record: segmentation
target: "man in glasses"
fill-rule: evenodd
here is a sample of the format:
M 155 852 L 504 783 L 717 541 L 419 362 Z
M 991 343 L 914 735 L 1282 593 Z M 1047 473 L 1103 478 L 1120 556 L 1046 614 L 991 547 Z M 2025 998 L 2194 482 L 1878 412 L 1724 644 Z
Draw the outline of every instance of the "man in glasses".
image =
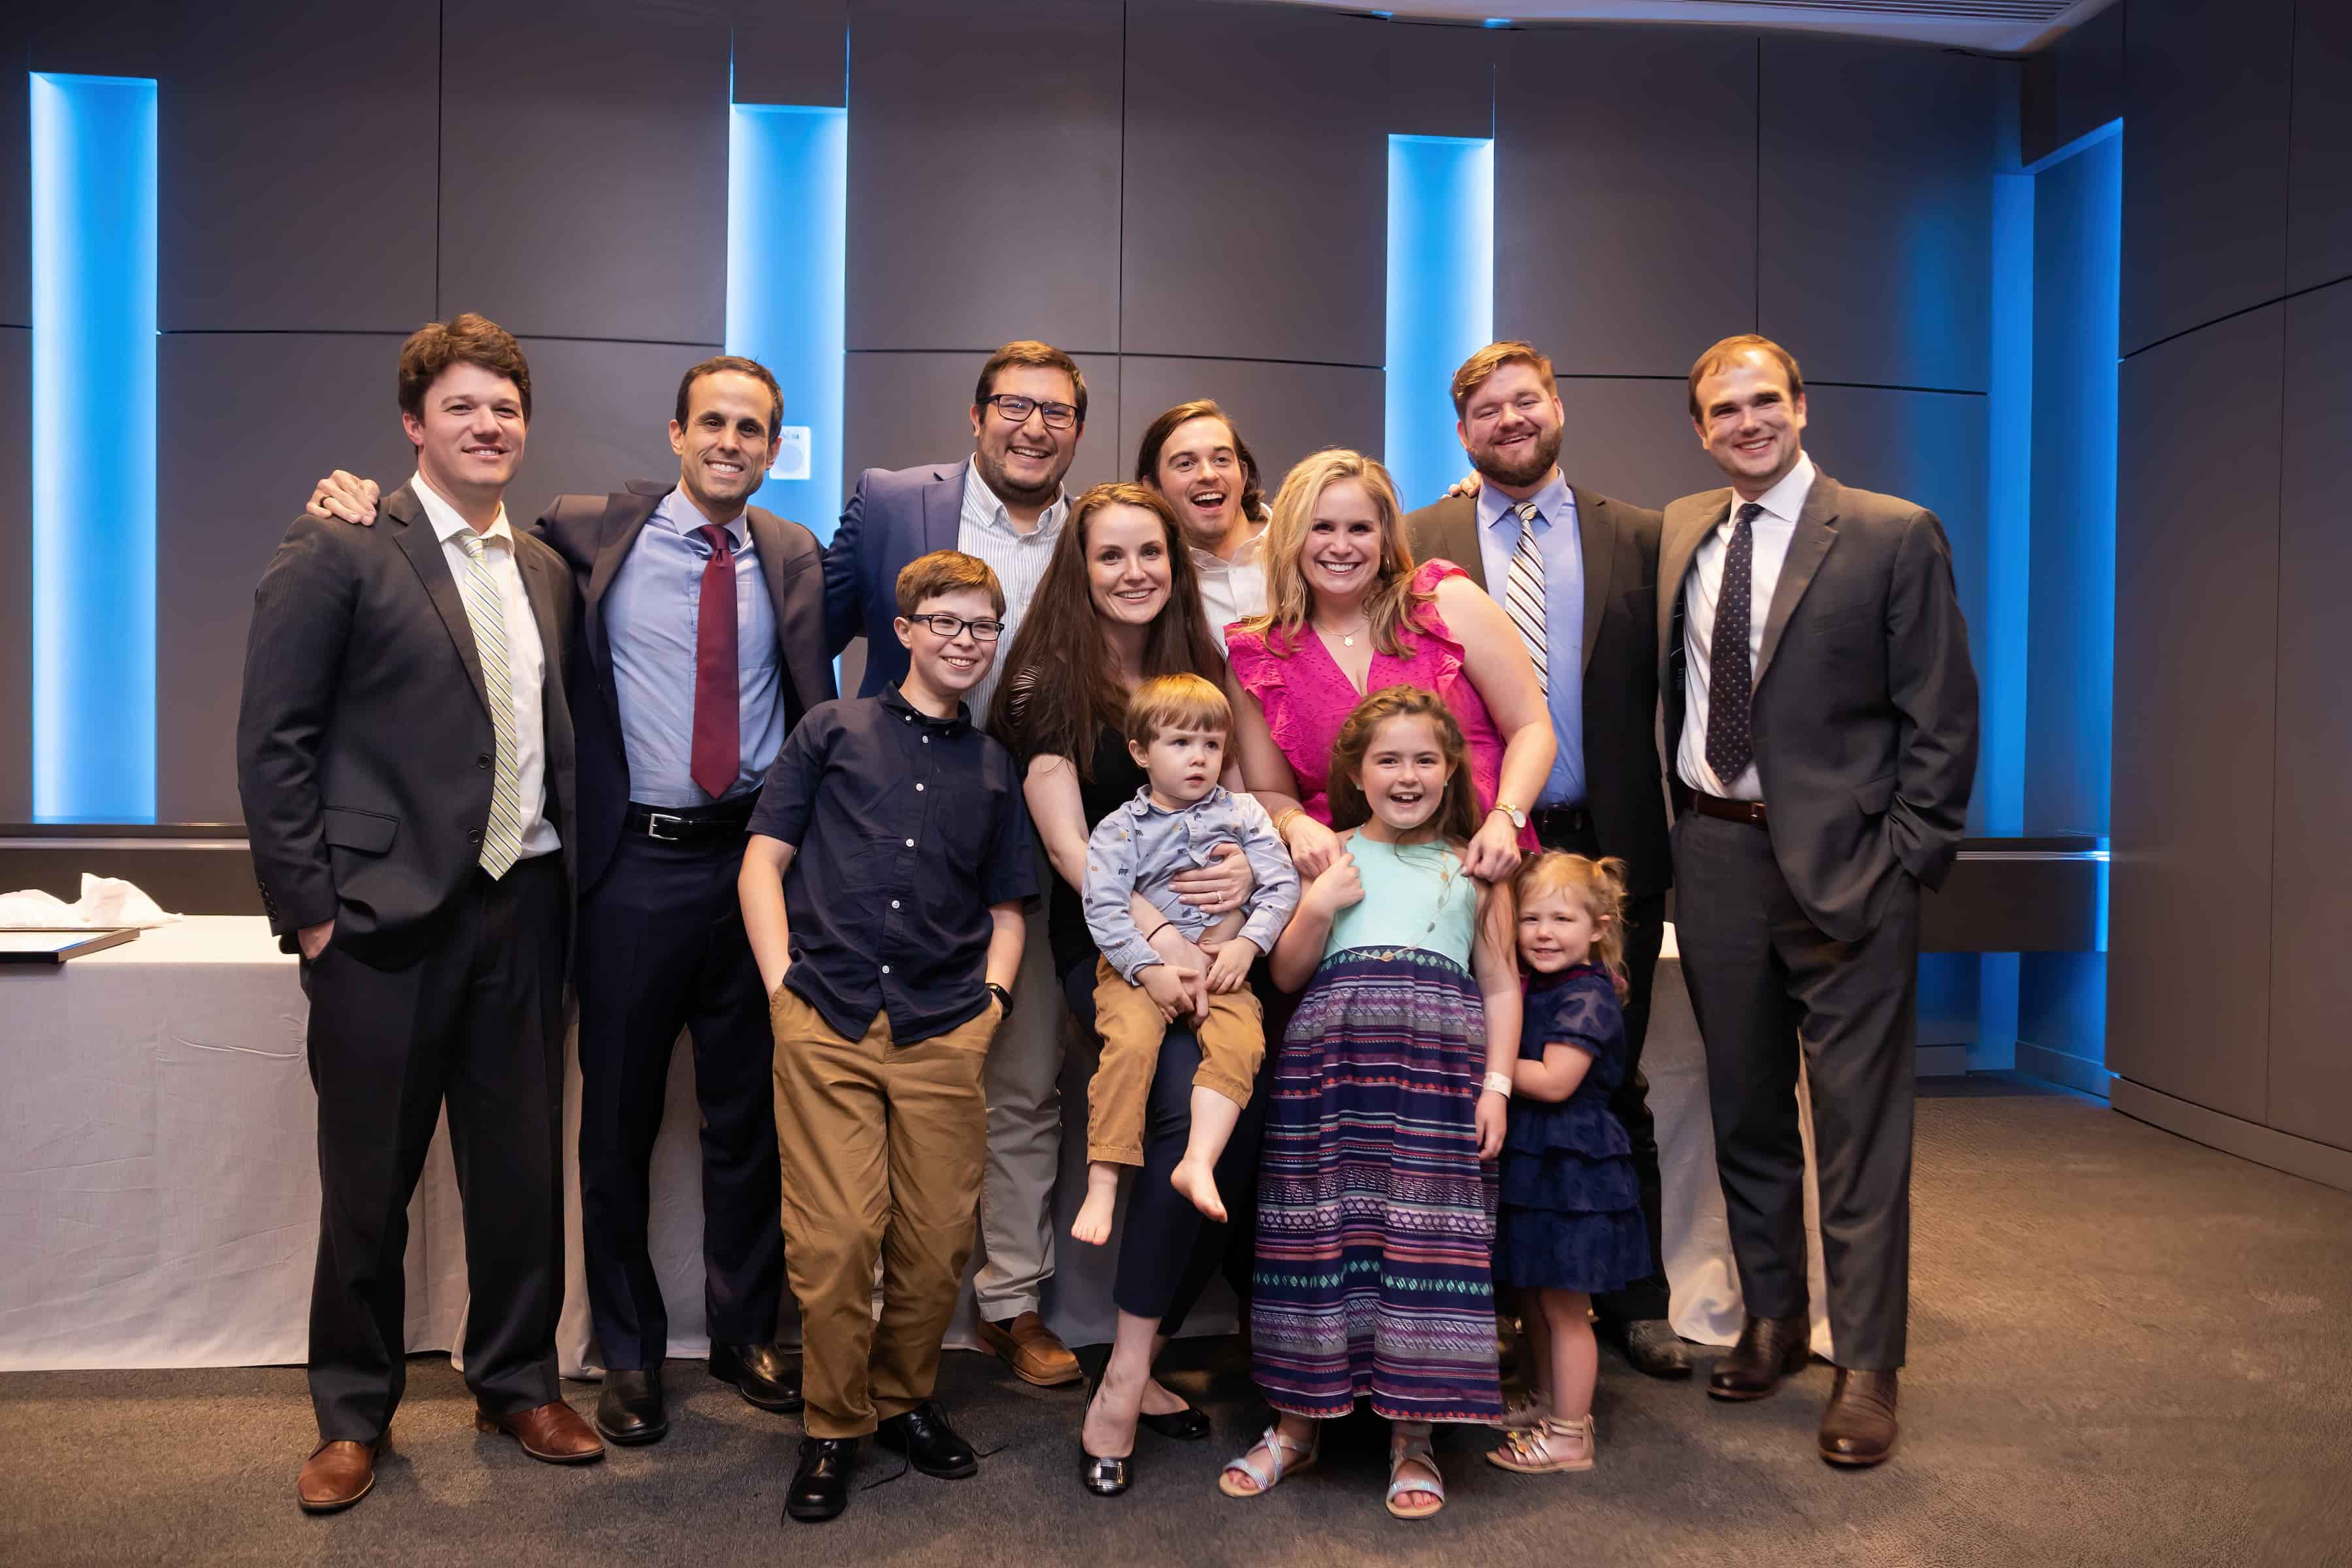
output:
M 974 448 L 968 461 L 862 472 L 825 556 L 827 636 L 835 652 L 863 633 L 867 657 L 860 696 L 876 696 L 905 681 L 910 657 L 897 630 L 898 574 L 928 552 L 951 549 L 987 563 L 1003 591 L 1000 651 L 1007 649 L 1049 561 L 1069 508 L 1063 483 L 1084 430 L 1088 395 L 1084 376 L 1069 354 L 1039 341 L 1015 341 L 995 351 L 982 368 L 969 413 Z M 1076 1382 L 1081 1374 L 1076 1359 L 1045 1324 L 1040 1311 L 1045 1282 L 1054 1272 L 1051 1205 L 1060 1154 L 1061 1004 L 1041 914 L 1034 917 L 1017 995 L 1025 997 L 991 1048 L 987 1064 L 988 1155 L 979 1212 L 986 1258 L 975 1283 L 982 1339 L 1022 1379 L 1046 1386 Z M 992 666 L 961 696 L 976 720 L 987 713 L 1000 668 Z
M 802 714 L 835 695 L 832 660 L 824 642 L 819 545 L 810 530 L 750 504 L 776 453 L 782 397 L 773 375 L 755 360 L 720 355 L 691 366 L 677 387 L 669 435 L 680 468 L 675 482 L 633 482 L 618 493 L 560 496 L 532 528 L 570 566 L 583 646 L 570 663 L 579 772 L 577 961 L 582 1111 L 579 1147 L 584 1264 L 589 1301 L 605 1378 L 595 1425 L 613 1443 L 651 1444 L 668 1429 L 662 1367 L 670 1342 L 666 1304 L 648 1246 L 649 1173 L 673 1048 L 683 1028 L 693 1039 L 702 1156 L 704 1292 L 711 1372 L 764 1411 L 800 1409 L 800 1370 L 774 1340 L 784 1278 L 767 996 L 742 926 L 734 886 L 762 777 Z M 310 515 L 367 524 L 375 519 L 375 485 L 339 470 L 316 488 Z

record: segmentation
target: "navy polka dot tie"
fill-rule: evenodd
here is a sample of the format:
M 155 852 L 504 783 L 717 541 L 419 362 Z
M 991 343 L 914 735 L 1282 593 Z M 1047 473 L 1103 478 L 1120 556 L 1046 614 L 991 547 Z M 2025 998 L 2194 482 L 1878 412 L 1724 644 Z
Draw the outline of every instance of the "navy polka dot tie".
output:
M 1752 758 L 1750 644 L 1754 520 L 1763 509 L 1756 501 L 1741 504 L 1727 551 L 1710 645 L 1709 710 L 1705 756 L 1718 783 L 1727 790 Z

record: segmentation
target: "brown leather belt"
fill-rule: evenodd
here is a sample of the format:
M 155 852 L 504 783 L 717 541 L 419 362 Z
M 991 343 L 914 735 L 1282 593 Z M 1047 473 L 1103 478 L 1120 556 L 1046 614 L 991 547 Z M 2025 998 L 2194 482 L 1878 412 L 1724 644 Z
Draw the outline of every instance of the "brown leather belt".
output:
M 1736 800 L 1694 791 L 1692 795 L 1692 807 L 1700 815 L 1760 827 L 1766 826 L 1768 819 L 1766 805 L 1761 802 Z

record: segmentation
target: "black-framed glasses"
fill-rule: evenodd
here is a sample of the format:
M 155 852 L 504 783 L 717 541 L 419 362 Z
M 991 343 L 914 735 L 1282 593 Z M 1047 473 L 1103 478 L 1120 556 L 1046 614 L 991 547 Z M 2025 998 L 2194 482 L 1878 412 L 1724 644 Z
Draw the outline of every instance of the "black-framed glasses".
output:
M 986 643 L 999 640 L 1003 631 L 1003 622 L 992 618 L 970 620 L 945 613 L 919 614 L 908 617 L 911 622 L 924 625 L 943 640 L 952 640 L 968 629 L 975 640 Z
M 1015 425 L 1025 423 L 1033 412 L 1042 412 L 1045 424 L 1051 429 L 1067 429 L 1077 423 L 1078 411 L 1075 405 L 1057 402 L 1045 402 L 1017 395 L 993 395 L 983 401 L 994 407 L 1001 417 Z

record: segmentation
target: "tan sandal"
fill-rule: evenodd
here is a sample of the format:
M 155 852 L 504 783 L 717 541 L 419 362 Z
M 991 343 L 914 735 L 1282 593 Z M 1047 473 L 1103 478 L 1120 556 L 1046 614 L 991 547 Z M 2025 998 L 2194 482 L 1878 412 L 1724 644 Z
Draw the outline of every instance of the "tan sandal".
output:
M 1384 1502 L 1388 1511 L 1396 1518 L 1411 1521 L 1431 1518 L 1444 1508 L 1445 1500 L 1443 1475 L 1436 1463 L 1430 1436 L 1423 1436 L 1403 1439 L 1391 1449 L 1391 1479 Z M 1436 1501 L 1424 1507 L 1412 1508 L 1401 1505 L 1400 1498 L 1418 1493 L 1435 1497 Z M 1407 1464 L 1420 1463 L 1427 1470 L 1428 1479 L 1403 1477 L 1400 1473 Z
M 1304 1445 L 1284 1435 L 1278 1423 L 1268 1426 L 1251 1448 L 1224 1466 L 1220 1477 L 1220 1490 L 1229 1496 L 1246 1499 L 1263 1496 L 1288 1476 L 1312 1468 L 1319 1455 L 1320 1425 L 1317 1426 L 1313 1435 Z M 1262 1447 L 1269 1456 L 1269 1463 L 1263 1468 L 1249 1457 Z M 1235 1473 L 1247 1478 L 1255 1486 L 1245 1489 L 1235 1484 Z
M 1549 1417 L 1534 1429 L 1511 1432 L 1501 1446 L 1486 1455 L 1489 1464 L 1524 1475 L 1592 1470 L 1594 1464 L 1597 1442 L 1593 1417 L 1589 1415 L 1569 1422 Z

